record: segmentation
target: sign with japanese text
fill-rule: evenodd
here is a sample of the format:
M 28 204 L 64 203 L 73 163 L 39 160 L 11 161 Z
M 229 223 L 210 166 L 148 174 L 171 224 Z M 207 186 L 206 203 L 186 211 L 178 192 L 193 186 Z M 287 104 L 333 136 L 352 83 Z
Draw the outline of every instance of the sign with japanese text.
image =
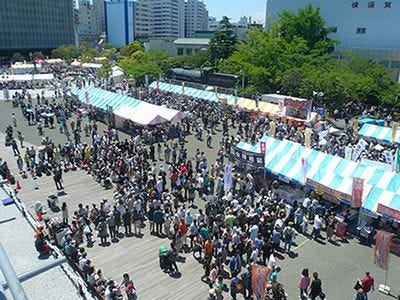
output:
M 266 298 L 266 288 L 269 277 L 269 272 L 270 272 L 269 268 L 264 266 L 258 265 L 253 265 L 252 268 L 252 288 L 255 299 L 265 300 Z
M 399 221 L 400 221 L 400 211 L 378 203 L 377 212 L 377 213 L 393 219 Z
M 352 191 L 351 200 L 352 206 L 353 208 L 357 208 L 361 207 L 362 201 L 363 192 L 364 186 L 364 179 L 355 177 L 353 177 Z
M 376 235 L 376 244 L 374 254 L 374 263 L 383 269 L 387 269 L 388 267 L 388 263 L 391 244 L 392 238 L 392 234 L 382 231 L 378 231 Z
M 286 112 L 286 117 L 290 117 L 300 119 L 306 120 L 310 119 L 311 113 L 312 103 L 311 101 L 303 100 L 298 100 L 290 98 L 285 98 L 284 101 L 284 105 Z

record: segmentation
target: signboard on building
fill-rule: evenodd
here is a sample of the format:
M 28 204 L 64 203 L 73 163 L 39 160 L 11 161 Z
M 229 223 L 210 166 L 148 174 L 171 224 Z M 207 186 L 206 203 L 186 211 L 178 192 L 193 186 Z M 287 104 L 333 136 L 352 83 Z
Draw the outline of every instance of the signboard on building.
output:
M 311 115 L 312 103 L 311 101 L 304 101 L 297 100 L 290 98 L 285 98 L 284 101 L 284 105 L 286 112 L 286 117 L 290 117 L 300 119 L 306 120 L 310 119 Z
M 234 162 L 239 163 L 243 163 L 259 168 L 264 168 L 265 164 L 264 162 L 264 158 L 265 154 L 259 153 L 250 152 L 239 148 L 235 146 L 231 146 L 230 153 L 230 159 Z

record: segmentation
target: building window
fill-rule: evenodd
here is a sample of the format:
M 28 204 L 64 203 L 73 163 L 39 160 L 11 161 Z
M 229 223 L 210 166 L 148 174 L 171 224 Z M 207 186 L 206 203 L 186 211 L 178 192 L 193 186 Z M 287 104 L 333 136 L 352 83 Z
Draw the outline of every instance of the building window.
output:
M 375 1 L 372 1 L 368 2 L 368 8 L 374 8 L 375 6 Z
M 358 1 L 352 3 L 352 8 L 358 8 L 359 3 L 358 2 Z
M 386 1 L 384 4 L 384 8 L 391 8 L 391 1 Z
M 186 49 L 186 53 L 187 55 L 191 55 L 193 50 L 194 49 L 188 48 L 190 49 Z
M 178 48 L 177 51 L 177 55 L 183 55 L 183 48 Z
M 331 32 L 333 33 L 337 33 L 337 27 L 331 27 Z
M 357 28 L 356 33 L 359 34 L 366 34 L 366 28 L 359 28 L 361 27 Z

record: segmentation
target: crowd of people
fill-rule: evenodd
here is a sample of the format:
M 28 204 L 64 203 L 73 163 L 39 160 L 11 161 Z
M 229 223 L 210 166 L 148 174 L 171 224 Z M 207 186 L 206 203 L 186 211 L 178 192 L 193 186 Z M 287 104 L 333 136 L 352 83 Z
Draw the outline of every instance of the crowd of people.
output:
M 188 97 L 179 97 L 169 93 L 142 90 L 140 99 L 159 105 L 164 105 L 186 112 L 186 118 L 177 124 L 157 127 L 145 127 L 131 124 L 130 138 L 121 140 L 117 131 L 111 125 L 104 132 L 100 132 L 93 113 L 89 109 L 89 119 L 79 116 L 76 122 L 70 116 L 79 109 L 70 102 L 61 103 L 55 100 L 64 95 L 57 91 L 51 100 L 38 95 L 36 102 L 26 94 L 20 96 L 21 111 L 29 125 L 41 124 L 45 127 L 59 126 L 60 134 L 66 134 L 70 142 L 64 145 L 54 143 L 44 136 L 42 149 L 27 148 L 23 159 L 14 137 L 16 124 L 12 124 L 8 130 L 13 151 L 17 158 L 18 170 L 24 175 L 31 173 L 32 179 L 44 174 L 53 176 L 57 190 L 62 189 L 62 172 L 84 168 L 103 188 L 113 188 L 113 199 L 102 199 L 100 203 L 80 204 L 73 209 L 64 202 L 61 208 L 61 219 L 70 228 L 70 233 L 64 237 L 60 245 L 68 257 L 78 263 L 88 283 L 111 300 L 119 295 L 119 287 L 125 287 L 127 299 L 136 299 L 136 289 L 128 274 L 124 275 L 124 283 L 119 286 L 103 277 L 101 270 L 96 270 L 82 246 L 86 242 L 88 246 L 96 242 L 95 234 L 100 240 L 100 244 L 105 245 L 122 235 L 128 238 L 145 234 L 143 228 L 148 226 L 150 234 L 169 237 L 169 246 L 159 248 L 160 268 L 172 275 L 179 273 L 177 261 L 182 252 L 191 252 L 204 270 L 202 280 L 210 286 L 209 299 L 222 299 L 223 291 L 228 290 L 233 300 L 240 292 L 247 299 L 252 298 L 252 266 L 260 264 L 268 267 L 270 271 L 266 294 L 269 299 L 288 299 L 284 288 L 279 282 L 280 267 L 278 260 L 286 255 L 295 255 L 292 245 L 299 233 L 319 241 L 323 240 L 322 229 L 329 241 L 334 240 L 337 221 L 335 207 L 327 203 L 317 194 L 310 192 L 304 196 L 304 201 L 292 203 L 276 192 L 279 182 L 267 179 L 261 187 L 250 172 L 234 172 L 232 183 L 228 188 L 224 184 L 224 167 L 230 146 L 239 140 L 247 140 L 255 144 L 263 135 L 268 134 L 270 122 L 263 119 L 250 120 L 247 112 L 231 111 L 223 106 L 218 106 Z M 204 151 L 198 149 L 193 153 L 189 153 L 185 143 L 185 136 L 194 133 L 199 140 L 203 139 L 202 130 L 212 138 L 217 130 L 223 131 L 215 161 L 210 161 Z M 299 276 L 299 299 L 324 299 L 323 284 L 317 272 L 304 269 Z M 285 123 L 281 120 L 276 123 L 276 138 L 289 139 L 304 143 L 302 125 Z M 349 133 L 330 140 L 323 150 L 317 142 L 314 148 L 341 155 L 341 148 L 353 142 Z M 92 137 L 92 144 L 83 143 L 80 138 L 82 134 Z M 362 285 L 358 290 L 364 297 L 370 290 Z M 195 199 L 205 206 L 194 212 Z M 17 130 L 17 138 L 23 147 L 23 134 Z M 371 150 L 372 159 L 380 160 L 380 156 Z M 172 140 L 171 129 L 179 133 Z M 69 138 L 70 131 L 74 134 L 74 139 Z M 38 134 L 44 134 L 39 125 Z M 128 93 L 136 92 L 132 88 Z

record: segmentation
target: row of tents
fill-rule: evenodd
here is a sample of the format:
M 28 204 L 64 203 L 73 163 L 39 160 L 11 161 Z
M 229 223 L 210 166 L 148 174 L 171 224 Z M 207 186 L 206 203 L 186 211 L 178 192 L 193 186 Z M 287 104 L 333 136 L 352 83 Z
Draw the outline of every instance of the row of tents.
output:
M 162 106 L 156 105 L 143 101 L 118 93 L 109 91 L 91 86 L 85 88 L 71 87 L 70 92 L 79 99 L 79 101 L 105 111 L 112 111 L 115 116 L 115 122 L 117 127 L 122 127 L 125 121 L 128 120 L 141 125 L 156 125 L 168 122 L 176 122 L 182 118 L 183 116 L 182 112 Z
M 222 93 L 218 93 L 217 91 L 211 91 L 198 89 L 184 86 L 185 85 L 177 85 L 165 82 L 155 81 L 149 85 L 149 89 L 157 89 L 164 92 L 170 92 L 179 95 L 184 96 L 188 96 L 205 101 L 208 101 L 216 103 L 222 103 L 224 102 L 228 105 L 249 111 L 257 111 L 263 114 L 268 115 L 279 117 L 283 116 L 285 114 L 284 107 L 274 103 L 266 102 L 262 101 L 258 101 L 258 103 L 254 100 L 250 99 Z M 317 117 L 317 113 L 313 112 L 311 114 L 311 120 L 315 120 Z
M 362 208 L 373 213 L 377 213 L 378 204 L 382 204 L 391 209 L 400 212 L 400 175 L 396 173 L 376 168 L 319 151 L 307 148 L 298 143 L 286 140 L 278 140 L 272 137 L 264 136 L 258 144 L 252 145 L 241 141 L 236 147 L 249 152 L 261 153 L 261 142 L 265 150 L 265 171 L 276 175 L 283 180 L 286 181 L 320 190 L 333 196 L 344 203 L 350 204 L 353 186 L 353 178 L 360 178 L 364 180 L 362 199 Z

